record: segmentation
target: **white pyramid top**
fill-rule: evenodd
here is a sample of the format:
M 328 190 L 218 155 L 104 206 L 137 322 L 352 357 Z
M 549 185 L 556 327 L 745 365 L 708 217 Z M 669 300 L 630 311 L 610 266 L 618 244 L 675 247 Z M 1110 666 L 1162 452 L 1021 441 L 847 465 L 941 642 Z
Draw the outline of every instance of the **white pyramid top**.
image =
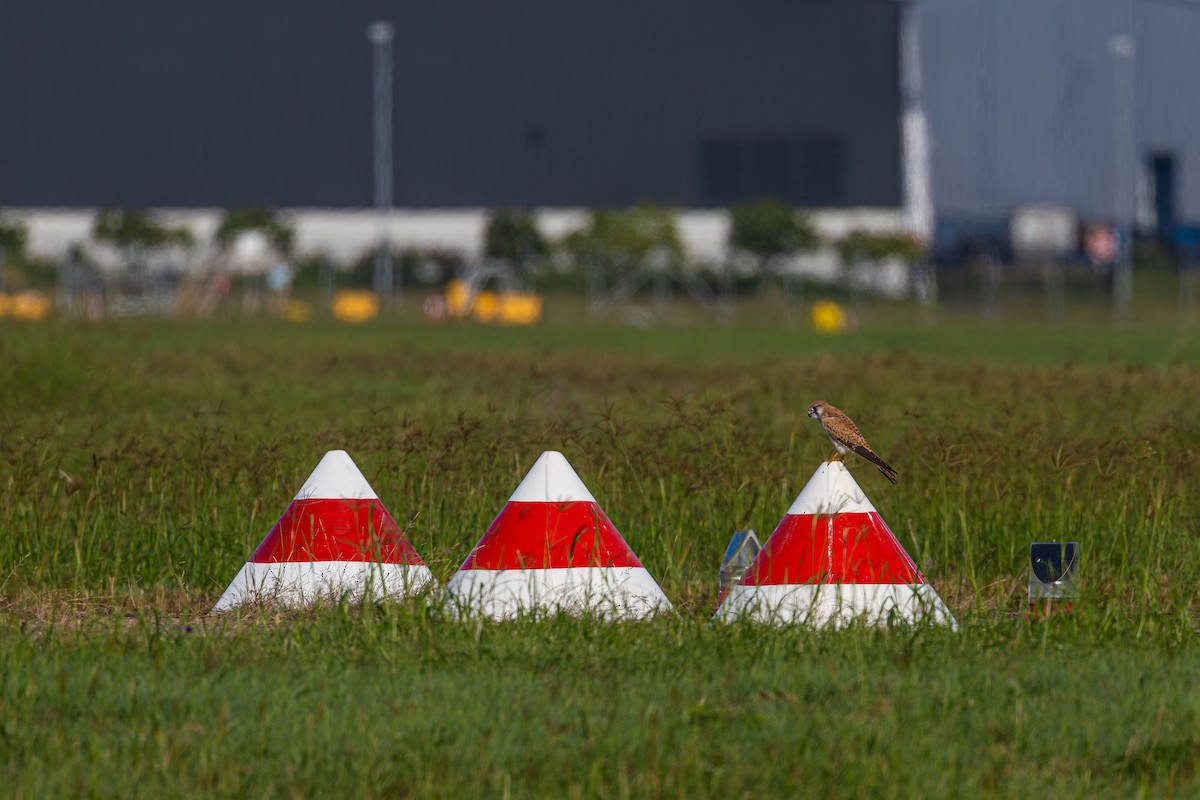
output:
M 326 453 L 298 493 L 295 499 L 378 499 L 376 494 L 346 451 L 342 450 L 334 450 Z
M 843 463 L 836 461 L 827 461 L 820 466 L 806 485 L 787 512 L 790 515 L 857 513 L 877 512 Z
M 545 451 L 539 458 L 510 498 L 510 502 L 566 502 L 577 501 L 596 502 L 593 497 L 561 452 L 553 451 Z

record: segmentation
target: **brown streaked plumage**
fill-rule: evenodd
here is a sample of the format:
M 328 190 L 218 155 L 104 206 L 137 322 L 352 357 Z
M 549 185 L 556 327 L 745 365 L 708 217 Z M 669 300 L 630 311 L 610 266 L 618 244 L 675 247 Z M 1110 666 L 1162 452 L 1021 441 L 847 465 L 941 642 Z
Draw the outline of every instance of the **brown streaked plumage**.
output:
M 853 421 L 841 410 L 823 401 L 816 401 L 809 406 L 807 414 L 820 423 L 824 431 L 837 450 L 829 460 L 842 461 L 846 452 L 854 452 L 873 464 L 894 485 L 897 481 L 897 471 L 876 455 Z

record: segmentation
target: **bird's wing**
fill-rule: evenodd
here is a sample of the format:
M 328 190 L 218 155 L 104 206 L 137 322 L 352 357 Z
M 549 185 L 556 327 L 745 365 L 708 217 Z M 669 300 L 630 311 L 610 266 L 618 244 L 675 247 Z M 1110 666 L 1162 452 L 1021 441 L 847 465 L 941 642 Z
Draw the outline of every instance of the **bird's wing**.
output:
M 828 432 L 834 437 L 840 440 L 851 450 L 876 466 L 883 475 L 894 484 L 897 482 L 897 471 L 876 455 L 873 451 L 853 421 L 839 409 L 836 413 L 826 413 L 823 417 Z
M 829 434 L 842 442 L 851 449 L 860 446 L 869 450 L 870 446 L 852 420 L 842 412 L 829 409 L 822 417 L 822 422 Z

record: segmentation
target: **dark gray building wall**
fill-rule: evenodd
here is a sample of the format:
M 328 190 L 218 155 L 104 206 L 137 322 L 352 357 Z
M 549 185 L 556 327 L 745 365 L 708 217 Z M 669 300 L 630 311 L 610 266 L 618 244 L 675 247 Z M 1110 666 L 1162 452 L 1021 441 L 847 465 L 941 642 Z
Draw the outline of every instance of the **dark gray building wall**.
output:
M 901 201 L 898 64 L 898 4 L 892 0 L 621 0 L 587 3 L 548 0 L 300 3 L 290 0 L 190 3 L 17 1 L 0 6 L 0 72 L 4 97 L 0 127 L 0 206 L 220 206 L 251 203 L 281 206 L 362 206 L 371 204 L 371 54 L 365 33 L 371 19 L 388 19 L 395 25 L 395 203 L 402 206 L 550 205 L 619 206 L 640 202 L 706 207 L 771 193 L 805 206 L 898 205 Z
M 1128 158 L 1136 166 L 1141 187 L 1139 202 L 1142 219 L 1153 207 L 1152 175 L 1146 166 L 1151 153 L 1166 152 L 1176 155 L 1177 209 L 1181 217 L 1200 220 L 1200 4 L 1177 0 L 920 0 L 925 105 L 931 128 L 933 198 L 938 211 L 974 211 L 1037 203 L 1063 203 L 1093 217 L 1116 219 L 1121 158 Z M 1116 78 L 1119 65 L 1109 46 L 1113 36 L 1129 34 L 1134 42 L 1132 100 L 1122 98 Z M 1121 113 L 1130 105 L 1135 146 L 1124 156 L 1118 149 Z

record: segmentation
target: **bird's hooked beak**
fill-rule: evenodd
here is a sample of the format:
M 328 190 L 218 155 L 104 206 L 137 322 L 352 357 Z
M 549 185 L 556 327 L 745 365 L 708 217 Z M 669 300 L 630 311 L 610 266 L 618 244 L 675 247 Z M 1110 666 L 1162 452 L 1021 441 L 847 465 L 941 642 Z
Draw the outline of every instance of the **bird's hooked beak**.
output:
M 810 407 L 807 414 L 810 418 L 817 419 L 819 415 L 817 407 Z

